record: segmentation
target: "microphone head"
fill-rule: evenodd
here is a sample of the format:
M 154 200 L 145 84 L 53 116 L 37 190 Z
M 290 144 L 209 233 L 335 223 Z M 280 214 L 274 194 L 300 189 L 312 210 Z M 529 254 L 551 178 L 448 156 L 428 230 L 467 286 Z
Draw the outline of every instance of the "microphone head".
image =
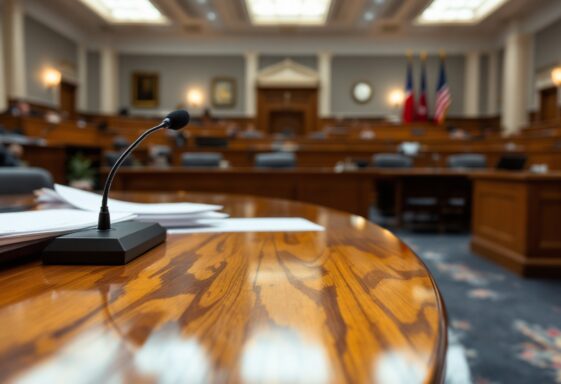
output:
M 164 120 L 167 120 L 168 124 L 167 123 L 167 128 L 174 130 L 179 130 L 186 126 L 190 122 L 190 117 L 189 113 L 185 110 L 177 110 L 168 114 Z

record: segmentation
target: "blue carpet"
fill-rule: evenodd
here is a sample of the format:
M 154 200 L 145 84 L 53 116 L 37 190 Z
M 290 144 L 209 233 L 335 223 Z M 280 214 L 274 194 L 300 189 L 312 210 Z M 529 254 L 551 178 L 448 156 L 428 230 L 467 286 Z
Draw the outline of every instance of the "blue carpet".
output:
M 431 271 L 445 300 L 449 317 L 450 332 L 465 351 L 472 381 L 477 384 L 498 383 L 561 383 L 561 280 L 535 279 L 524 279 L 493 263 L 472 254 L 469 248 L 470 236 L 465 234 L 420 234 L 401 231 L 396 234 L 409 245 L 425 262 Z M 454 382 L 454 372 L 449 372 L 447 382 Z

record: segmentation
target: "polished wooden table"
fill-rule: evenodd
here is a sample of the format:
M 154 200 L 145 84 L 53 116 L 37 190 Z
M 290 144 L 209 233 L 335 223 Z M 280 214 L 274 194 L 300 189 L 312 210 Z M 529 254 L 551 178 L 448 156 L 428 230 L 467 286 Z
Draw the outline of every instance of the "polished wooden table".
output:
M 442 299 L 430 274 L 418 257 L 394 235 L 358 216 L 306 204 L 278 200 L 220 195 L 127 193 L 119 197 L 140 201 L 192 201 L 223 204 L 226 212 L 236 217 L 304 217 L 324 226 L 325 232 L 263 233 L 228 233 L 169 235 L 167 242 L 124 267 L 44 266 L 37 261 L 2 268 L 0 275 L 0 381 L 45 382 L 113 382 L 342 383 L 429 383 L 442 382 L 446 348 L 446 318 Z

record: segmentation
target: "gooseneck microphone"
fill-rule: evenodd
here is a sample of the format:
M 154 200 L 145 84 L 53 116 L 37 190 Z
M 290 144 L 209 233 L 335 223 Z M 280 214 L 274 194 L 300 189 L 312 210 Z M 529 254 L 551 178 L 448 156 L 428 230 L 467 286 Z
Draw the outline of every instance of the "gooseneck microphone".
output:
M 114 178 L 121 165 L 135 148 L 148 136 L 161 129 L 179 130 L 188 124 L 190 119 L 188 112 L 183 110 L 178 110 L 167 115 L 160 124 L 144 132 L 121 154 L 107 176 L 103 192 L 97 228 L 87 229 L 58 237 L 51 241 L 43 251 L 42 255 L 44 264 L 71 264 L 94 265 L 120 265 L 125 264 L 165 241 L 166 237 L 166 230 L 157 223 L 148 223 L 132 221 L 128 221 L 111 224 L 108 206 L 108 195 Z
M 108 195 L 114 178 L 121 165 L 135 148 L 147 137 L 153 133 L 161 129 L 166 128 L 174 130 L 180 130 L 188 124 L 190 120 L 190 116 L 188 112 L 184 110 L 177 110 L 167 115 L 160 124 L 147 130 L 134 141 L 119 157 L 111 169 L 106 180 L 102 197 L 102 202 L 99 214 L 98 225 L 97 229 L 102 231 L 111 229 L 110 215 L 107 203 L 108 203 Z

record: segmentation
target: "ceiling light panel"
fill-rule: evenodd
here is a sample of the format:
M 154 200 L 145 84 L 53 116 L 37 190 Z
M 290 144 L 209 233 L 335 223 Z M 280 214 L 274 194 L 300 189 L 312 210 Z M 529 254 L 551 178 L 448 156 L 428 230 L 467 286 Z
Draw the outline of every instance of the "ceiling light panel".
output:
M 151 24 L 164 24 L 168 23 L 168 19 L 158 10 L 150 0 L 80 0 L 89 7 L 110 23 L 117 24 L 136 24 L 140 23 Z
M 251 21 L 254 25 L 325 25 L 332 1 L 333 0 L 245 0 Z
M 476 24 L 492 13 L 509 0 L 433 0 L 431 4 L 424 10 L 416 21 L 421 24 Z

